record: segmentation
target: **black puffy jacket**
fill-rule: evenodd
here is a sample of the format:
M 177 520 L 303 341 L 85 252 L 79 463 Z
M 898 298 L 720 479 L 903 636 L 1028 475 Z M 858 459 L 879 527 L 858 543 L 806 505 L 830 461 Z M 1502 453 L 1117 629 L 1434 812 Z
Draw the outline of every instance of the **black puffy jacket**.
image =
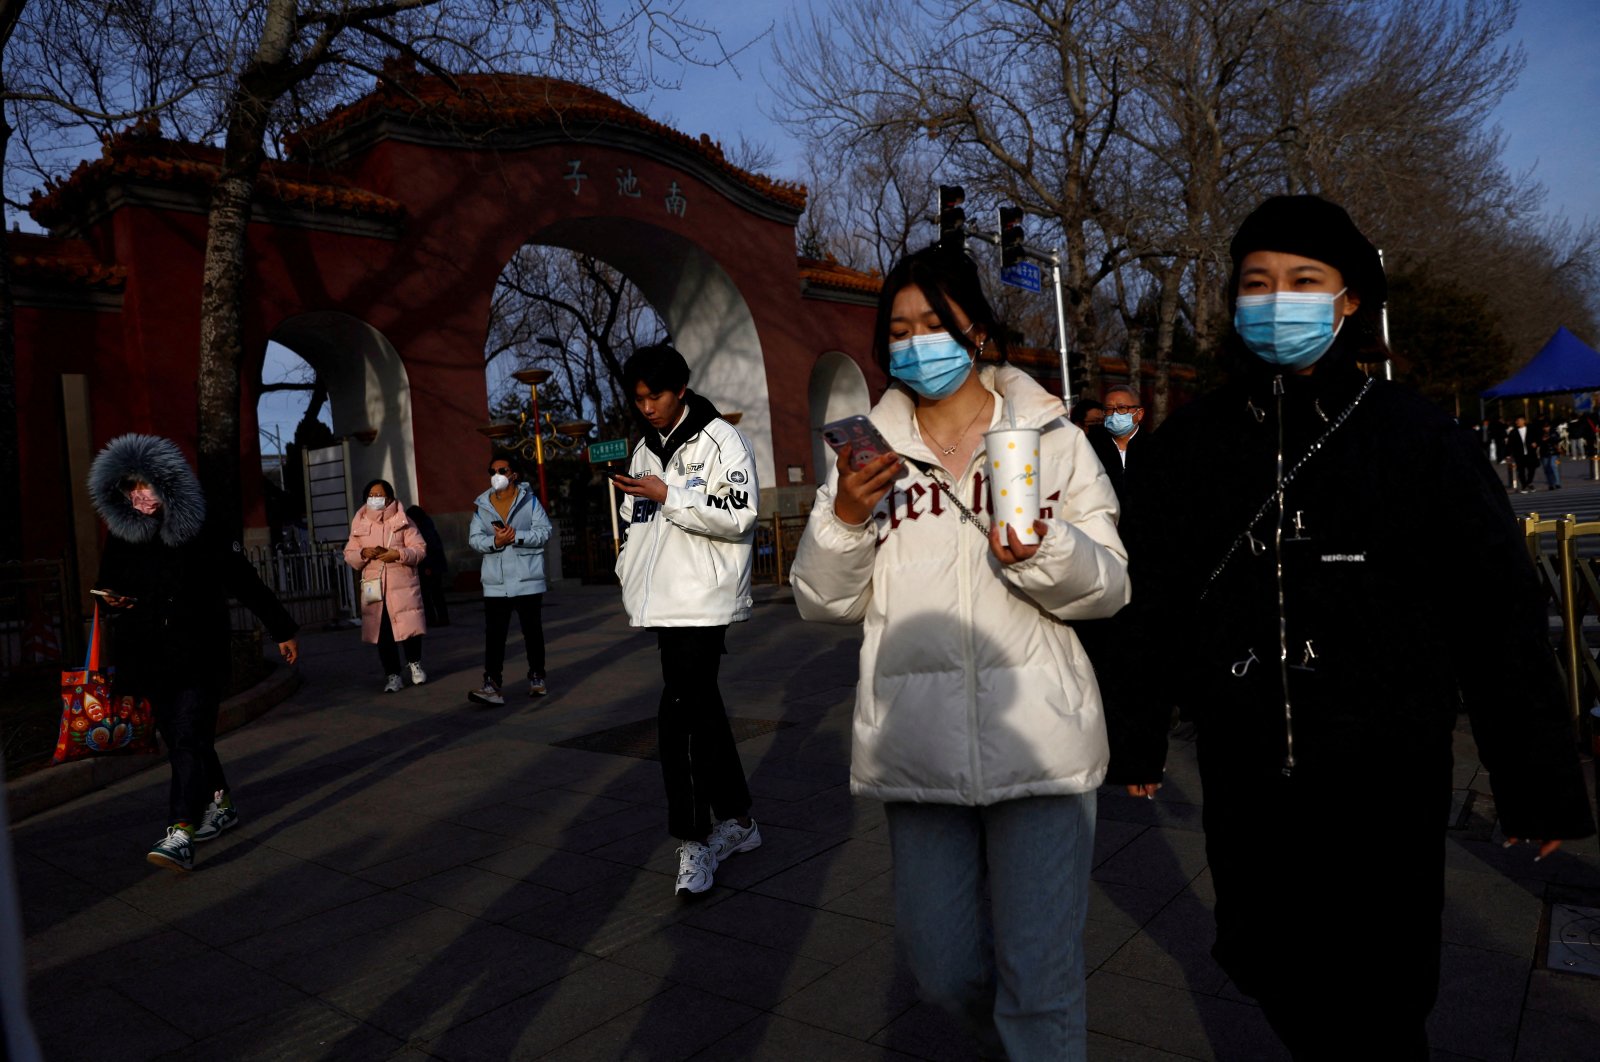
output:
M 1502 488 L 1470 432 L 1403 386 L 1367 378 L 1337 344 L 1310 375 L 1276 375 L 1263 366 L 1175 413 L 1147 444 L 1132 498 L 1129 542 L 1135 605 L 1149 629 L 1169 632 L 1153 649 L 1171 660 L 1164 707 L 1177 702 L 1193 716 L 1218 761 L 1244 772 L 1311 771 L 1332 779 L 1361 764 L 1391 774 L 1426 777 L 1448 790 L 1451 734 L 1458 709 L 1466 709 L 1506 833 L 1524 837 L 1582 837 L 1593 831 L 1564 698 L 1548 640 L 1545 601 Z M 1118 778 L 1157 780 L 1164 751 L 1164 716 L 1112 751 Z M 1281 423 L 1283 490 L 1281 530 L 1277 500 Z

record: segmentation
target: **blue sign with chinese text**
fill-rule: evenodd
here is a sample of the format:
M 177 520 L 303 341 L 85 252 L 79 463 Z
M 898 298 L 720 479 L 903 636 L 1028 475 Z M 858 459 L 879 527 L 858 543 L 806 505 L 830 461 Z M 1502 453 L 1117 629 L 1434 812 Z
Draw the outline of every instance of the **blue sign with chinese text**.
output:
M 1041 267 L 1033 263 L 1024 261 L 1003 268 L 1000 277 L 1003 283 L 1036 293 L 1041 293 L 1043 276 Z

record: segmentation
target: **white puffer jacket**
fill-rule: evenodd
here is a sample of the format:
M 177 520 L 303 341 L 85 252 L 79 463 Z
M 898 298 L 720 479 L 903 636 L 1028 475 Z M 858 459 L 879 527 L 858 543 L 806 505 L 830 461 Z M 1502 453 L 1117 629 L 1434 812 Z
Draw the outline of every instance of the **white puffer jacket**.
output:
M 663 463 L 643 440 L 633 449 L 628 476 L 656 475 L 668 484 L 667 498 L 661 505 L 627 495 L 618 511 L 627 536 L 615 567 L 632 627 L 718 626 L 748 619 L 752 607 L 751 582 L 752 553 L 759 494 L 754 454 L 743 434 L 719 417 L 710 403 L 689 391 L 687 423 L 692 433 Z
M 1082 793 L 1098 787 L 1107 769 L 1108 747 L 1100 696 L 1091 664 L 1067 621 L 1114 615 L 1130 597 L 1125 550 L 1115 528 L 1119 510 L 1113 488 L 1083 432 L 1061 416 L 1062 404 L 1017 369 L 984 367 L 979 378 L 997 397 L 991 428 L 1002 426 L 1002 399 L 1010 399 L 1020 425 L 1042 428 L 1041 503 L 1049 529 L 1034 557 L 1007 567 L 991 556 L 986 537 L 962 518 L 948 491 L 988 523 L 988 490 L 981 447 L 954 486 L 917 430 L 911 394 L 892 386 L 870 417 L 893 448 L 908 459 L 906 470 L 864 526 L 845 525 L 834 512 L 835 471 L 819 491 L 790 576 L 804 618 L 865 625 L 853 728 L 851 791 L 889 801 L 982 805 L 1028 796 Z

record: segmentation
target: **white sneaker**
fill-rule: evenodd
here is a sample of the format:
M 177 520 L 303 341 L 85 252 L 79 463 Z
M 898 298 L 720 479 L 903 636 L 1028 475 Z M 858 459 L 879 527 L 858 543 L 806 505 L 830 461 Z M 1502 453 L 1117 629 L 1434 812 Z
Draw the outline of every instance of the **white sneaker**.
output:
M 677 849 L 679 857 L 679 869 L 675 890 L 676 894 L 690 893 L 697 894 L 704 893 L 712 887 L 716 865 L 716 858 L 710 846 L 699 842 L 686 841 Z
M 224 806 L 219 803 L 223 794 L 219 792 L 216 799 L 210 802 L 201 822 L 195 831 L 192 839 L 198 843 L 212 840 L 222 832 L 235 826 L 239 821 L 239 814 L 232 805 Z
M 396 674 L 389 674 L 383 689 L 383 693 L 396 693 L 402 690 L 403 686 L 403 682 L 400 675 Z
M 468 696 L 469 700 L 476 703 L 494 706 L 503 706 L 505 702 L 501 689 L 486 679 L 481 689 L 469 691 Z
M 421 685 L 425 683 L 427 679 L 426 674 L 420 662 L 412 662 L 407 665 L 411 682 L 414 685 Z
M 735 818 L 721 820 L 713 829 L 708 840 L 708 845 L 712 850 L 718 865 L 733 854 L 753 850 L 763 843 L 757 824 L 752 820 L 749 827 L 742 827 Z

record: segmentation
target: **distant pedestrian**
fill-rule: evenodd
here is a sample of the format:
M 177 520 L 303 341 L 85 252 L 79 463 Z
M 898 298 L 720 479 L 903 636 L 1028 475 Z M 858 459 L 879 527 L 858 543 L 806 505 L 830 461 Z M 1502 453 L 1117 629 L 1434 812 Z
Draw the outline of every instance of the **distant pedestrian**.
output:
M 1125 504 L 1127 493 L 1126 484 L 1133 473 L 1129 466 L 1138 464 L 1138 452 L 1148 439 L 1148 434 L 1141 431 L 1145 411 L 1136 392 L 1129 385 L 1119 384 L 1107 389 L 1103 421 L 1098 425 L 1090 425 L 1085 429 L 1094 450 L 1112 483 L 1121 504 Z
M 524 639 L 529 696 L 543 696 L 548 692 L 541 604 L 546 590 L 545 547 L 553 528 L 535 493 L 523 481 L 510 455 L 496 451 L 489 464 L 490 488 L 476 498 L 469 533 L 469 544 L 482 555 L 480 573 L 485 609 L 484 685 L 468 694 L 472 702 L 503 706 L 503 661 L 511 614 L 516 612 Z
M 1378 252 L 1339 206 L 1304 195 L 1270 198 L 1245 220 L 1232 240 L 1230 355 L 1238 365 L 1228 385 L 1181 408 L 1153 435 L 1133 496 L 1130 547 L 1136 607 L 1171 635 L 1150 678 L 1187 709 L 1197 728 L 1207 856 L 1215 896 L 1216 958 L 1239 990 L 1253 997 L 1296 1059 L 1428 1059 L 1426 1022 L 1438 991 L 1452 738 L 1458 710 L 1465 708 L 1507 837 L 1541 839 L 1540 855 L 1594 830 L 1564 697 L 1549 648 L 1545 599 L 1502 489 L 1473 441 L 1439 409 L 1400 385 L 1368 377 L 1359 365 L 1384 360 L 1379 313 L 1388 289 Z M 1156 724 L 1143 776 L 1134 793 L 1160 781 L 1166 728 Z M 1342 852 L 1329 845 L 1330 823 L 1354 839 Z M 1314 946 L 1296 946 L 1294 932 L 1314 926 Z
M 1069 415 L 1070 421 L 1085 430 L 1102 425 L 1106 416 L 1105 407 L 1101 402 L 1091 398 L 1077 400 L 1071 408 Z
M 406 508 L 406 514 L 416 526 L 425 544 L 425 555 L 418 572 L 423 601 L 426 625 L 430 629 L 449 625 L 448 608 L 445 593 L 448 565 L 444 544 L 432 518 L 420 505 L 414 504 Z
M 427 629 L 417 569 L 426 555 L 426 546 L 419 532 L 395 497 L 393 488 L 386 480 L 374 479 L 363 492 L 364 504 L 352 519 L 351 533 L 343 554 L 348 565 L 358 572 L 363 642 L 376 645 L 386 677 L 383 692 L 394 693 L 404 689 L 400 656 L 403 649 L 406 675 L 414 686 L 427 682 L 421 661 L 423 637 Z
M 1562 443 L 1557 428 L 1547 421 L 1542 421 L 1539 429 L 1538 456 L 1544 472 L 1548 490 L 1560 489 L 1560 462 L 1562 451 Z
M 110 532 L 94 586 L 111 610 L 116 696 L 149 697 L 170 760 L 167 833 L 146 854 L 151 864 L 184 871 L 193 869 L 194 843 L 210 840 L 240 821 L 215 745 L 219 708 L 230 678 L 231 648 L 230 597 L 242 603 L 262 621 L 289 665 L 297 660 L 296 623 L 261 580 L 218 514 L 210 514 L 199 481 L 177 444 L 158 436 L 130 434 L 113 439 L 92 463 L 88 480 L 92 503 Z
M 885 278 L 872 345 L 892 383 L 870 416 L 894 451 L 852 471 L 846 450 L 818 493 L 790 575 L 803 618 L 864 625 L 851 752 L 851 792 L 884 800 L 893 858 L 896 932 L 924 997 L 964 1019 L 984 1057 L 1049 1062 L 1086 1058 L 1084 932 L 1095 829 L 1096 790 L 1107 768 L 1107 739 L 1095 674 L 1068 621 L 1110 616 L 1127 602 L 1126 560 L 1116 528 L 1117 498 L 1083 434 L 1062 418 L 1060 402 L 1015 367 L 980 365 L 985 350 L 1004 347 L 1005 333 L 982 289 L 976 266 L 967 256 L 931 248 L 904 257 Z M 1039 496 L 1048 500 L 1031 545 L 1000 520 L 985 528 L 985 432 L 1008 425 L 1007 404 L 1021 426 L 1040 430 Z
M 681 841 L 675 892 L 697 894 L 711 889 L 717 867 L 732 854 L 752 850 L 763 842 L 750 813 L 751 799 L 717 679 L 728 626 L 750 617 L 752 553 L 759 497 L 755 457 L 748 440 L 720 415 L 710 401 L 688 389 L 689 369 L 680 352 L 663 342 L 637 350 L 625 363 L 623 382 L 646 429 L 631 455 L 628 474 L 613 477 L 625 497 L 619 510 L 626 537 L 616 567 L 630 624 L 656 633 L 664 683 L 658 710 L 658 747 L 666 796 L 669 833 Z
M 1525 417 L 1517 416 L 1506 436 L 1507 457 L 1513 464 L 1516 473 L 1517 491 L 1527 493 L 1533 491 L 1533 478 L 1539 463 L 1538 448 L 1538 435 L 1528 425 Z

